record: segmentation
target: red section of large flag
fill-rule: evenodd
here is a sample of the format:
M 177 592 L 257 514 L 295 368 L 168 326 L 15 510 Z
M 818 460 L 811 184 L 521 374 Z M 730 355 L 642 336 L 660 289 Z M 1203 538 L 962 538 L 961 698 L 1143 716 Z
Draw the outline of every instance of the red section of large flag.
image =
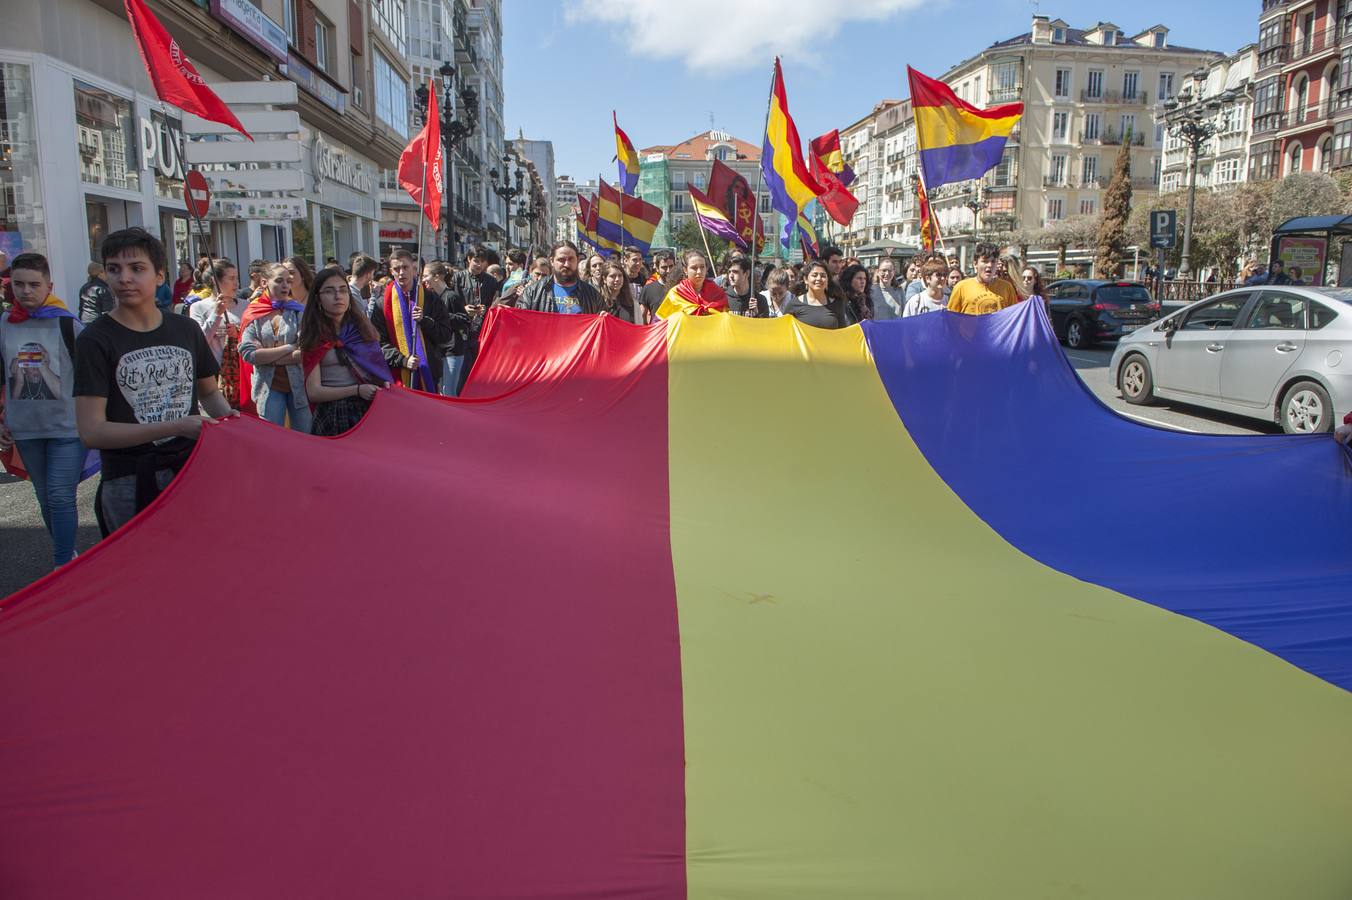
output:
M 160 100 L 205 119 L 229 126 L 251 140 L 252 138 L 225 103 L 210 89 L 174 39 L 142 0 L 124 0 L 124 5 L 147 73 Z
M 843 168 L 838 130 L 834 130 L 813 140 L 810 145 L 809 165 L 811 173 L 825 191 L 816 197 L 831 218 L 841 225 L 849 225 L 860 203 L 826 160 L 832 160 Z
M 597 317 L 493 310 L 465 402 L 384 390 L 358 428 L 338 439 L 319 439 L 245 418 L 207 427 L 189 465 L 150 510 L 69 566 L 5 602 L 0 621 L 0 894 L 5 900 L 215 898 L 366 900 L 385 898 L 685 897 L 684 740 L 680 651 L 669 529 L 666 330 Z M 238 497 L 268 497 L 297 522 L 286 552 L 257 552 L 239 566 L 223 544 L 214 572 L 201 567 L 202 510 L 222 536 L 242 534 L 252 517 Z
M 434 230 L 439 227 L 442 200 L 444 195 L 443 152 L 435 81 L 429 81 L 427 117 L 424 126 L 401 153 L 397 173 L 400 185 L 408 192 L 416 204 L 420 206 Z
M 756 245 L 758 249 L 763 245 L 763 223 L 761 217 L 757 215 L 754 193 L 746 178 L 720 160 L 714 159 L 706 195 L 709 201 L 725 214 L 739 235 L 745 246 L 750 247 L 753 235 L 756 235 Z

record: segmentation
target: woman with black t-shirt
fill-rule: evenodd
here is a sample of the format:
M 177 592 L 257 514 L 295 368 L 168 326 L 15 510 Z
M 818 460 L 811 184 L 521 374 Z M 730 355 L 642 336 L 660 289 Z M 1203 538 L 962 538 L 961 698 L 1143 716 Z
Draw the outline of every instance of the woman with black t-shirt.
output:
M 824 263 L 814 259 L 804 268 L 804 291 L 801 297 L 794 297 L 788 300 L 783 309 L 784 315 L 793 317 L 807 324 L 822 328 L 837 329 L 851 325 L 846 299 L 838 286 L 831 281 L 829 271 Z

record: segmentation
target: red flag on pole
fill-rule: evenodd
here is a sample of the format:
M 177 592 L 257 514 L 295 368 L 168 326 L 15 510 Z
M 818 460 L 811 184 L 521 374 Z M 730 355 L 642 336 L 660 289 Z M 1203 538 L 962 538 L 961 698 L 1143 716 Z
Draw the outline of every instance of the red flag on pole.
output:
M 204 119 L 226 125 L 253 140 L 226 104 L 210 89 L 177 43 L 142 0 L 124 0 L 125 8 L 147 73 L 160 100 Z
M 810 145 L 811 154 L 809 160 L 811 174 L 826 191 L 817 197 L 822 206 L 834 221 L 842 225 L 849 225 L 859 205 L 859 201 L 848 189 L 848 183 L 854 179 L 854 172 L 843 162 L 838 130 L 834 130 L 813 140 Z
M 429 81 L 427 116 L 426 123 L 401 154 L 397 171 L 399 183 L 422 209 L 434 230 L 438 227 L 444 188 L 442 166 L 444 156 L 441 138 L 436 86 L 434 82 Z

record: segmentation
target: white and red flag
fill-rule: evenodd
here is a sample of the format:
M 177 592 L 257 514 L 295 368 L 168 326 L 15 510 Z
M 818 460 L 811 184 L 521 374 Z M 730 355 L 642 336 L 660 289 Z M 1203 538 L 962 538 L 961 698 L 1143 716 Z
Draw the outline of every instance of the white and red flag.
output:
M 210 89 L 174 39 L 142 0 L 123 0 L 146 71 L 160 100 L 204 119 L 226 125 L 253 140 L 226 104 Z
M 401 154 L 397 171 L 399 183 L 422 209 L 434 230 L 438 227 L 444 189 L 443 178 L 443 150 L 441 138 L 436 86 L 434 82 L 429 82 L 428 103 L 426 123 Z

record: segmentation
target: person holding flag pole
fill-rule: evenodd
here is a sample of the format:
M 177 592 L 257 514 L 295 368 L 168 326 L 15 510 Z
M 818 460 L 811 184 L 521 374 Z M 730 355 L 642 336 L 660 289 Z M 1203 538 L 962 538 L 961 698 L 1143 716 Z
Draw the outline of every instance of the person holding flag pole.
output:
M 405 249 L 390 254 L 389 267 L 393 277 L 374 306 L 370 319 L 380 339 L 381 348 L 392 371 L 398 372 L 403 386 L 436 394 L 443 370 L 442 351 L 452 345 L 454 329 L 444 302 L 438 295 L 426 296 L 421 271 L 421 262 Z M 427 114 L 423 127 L 401 154 L 397 171 L 399 182 L 421 209 L 417 243 L 421 249 L 426 221 L 434 230 L 438 227 L 444 190 L 442 167 L 444 157 L 435 89 L 429 91 Z

